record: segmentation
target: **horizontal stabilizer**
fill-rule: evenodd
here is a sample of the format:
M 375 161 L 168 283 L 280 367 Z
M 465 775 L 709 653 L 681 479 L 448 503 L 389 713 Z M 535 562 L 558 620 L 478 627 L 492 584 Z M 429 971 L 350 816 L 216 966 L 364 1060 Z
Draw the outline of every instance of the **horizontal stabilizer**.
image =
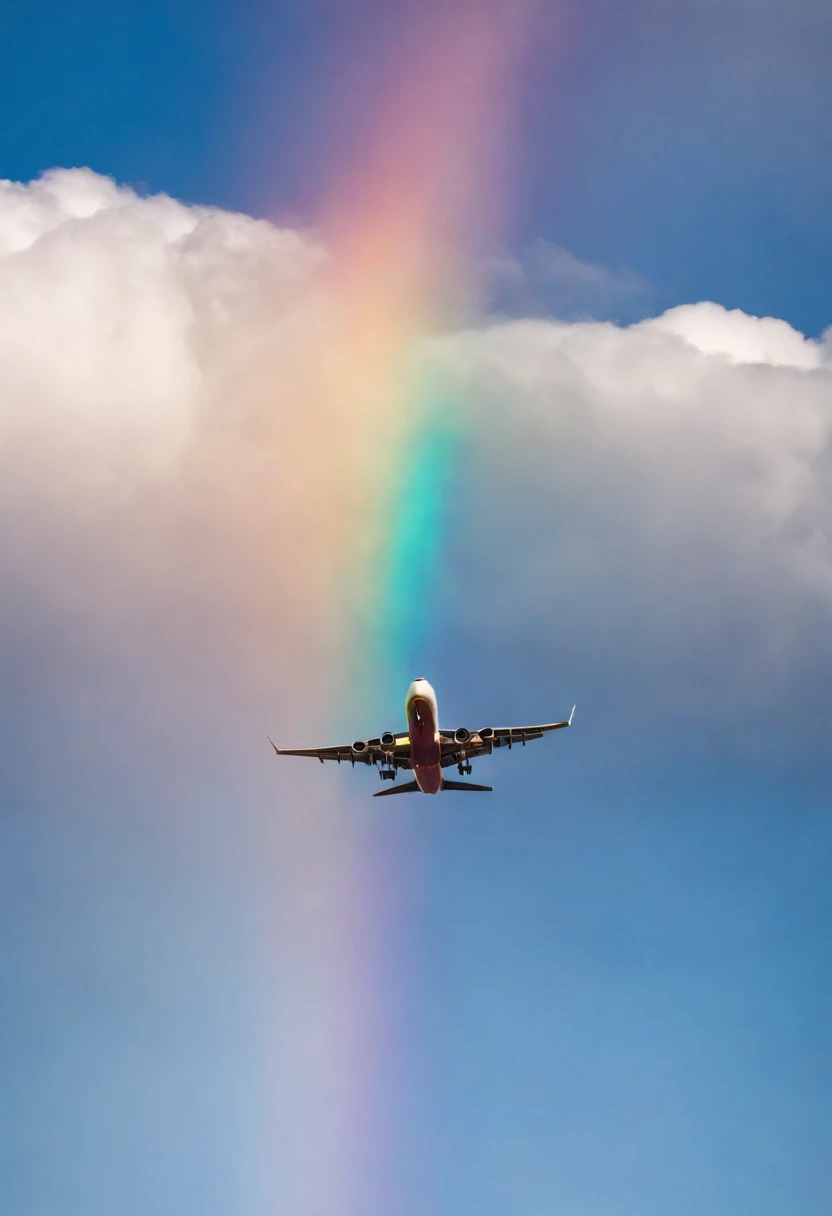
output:
M 416 781 L 412 781 L 399 785 L 394 785 L 389 788 L 381 790 L 374 794 L 373 797 L 388 796 L 398 794 L 416 792 L 420 792 L 419 787 Z
M 467 782 L 462 782 L 445 780 L 441 789 L 453 791 L 468 791 L 493 792 L 493 787 L 487 785 L 483 785 Z

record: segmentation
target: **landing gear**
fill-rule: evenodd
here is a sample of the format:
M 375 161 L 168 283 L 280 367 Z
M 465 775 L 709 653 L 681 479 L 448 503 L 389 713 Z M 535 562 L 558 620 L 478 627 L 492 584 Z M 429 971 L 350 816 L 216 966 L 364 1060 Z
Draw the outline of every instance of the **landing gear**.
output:
M 461 761 L 458 765 L 458 771 L 460 775 L 471 775 L 472 771 L 472 767 L 470 762 L 463 762 Z
M 395 781 L 397 775 L 397 771 L 395 767 L 389 767 L 387 768 L 379 768 L 379 774 L 382 781 L 388 780 Z

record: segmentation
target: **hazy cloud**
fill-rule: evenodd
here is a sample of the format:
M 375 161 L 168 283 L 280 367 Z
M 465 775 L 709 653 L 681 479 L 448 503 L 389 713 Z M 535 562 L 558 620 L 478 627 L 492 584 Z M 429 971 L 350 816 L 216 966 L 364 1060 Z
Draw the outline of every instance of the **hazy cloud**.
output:
M 651 283 L 626 266 L 613 269 L 582 260 L 554 243 L 541 239 L 531 243 L 518 254 L 495 256 L 487 260 L 482 271 L 484 294 L 492 310 L 516 316 L 549 316 L 561 319 L 580 319 L 632 321 L 649 314 L 653 309 L 657 292 Z
M 136 709 L 144 682 L 154 684 L 155 712 L 184 716 L 195 694 L 238 679 L 264 700 L 278 677 L 301 690 L 338 649 L 341 606 L 333 596 L 332 563 L 348 552 L 355 487 L 367 473 L 362 420 L 310 388 L 338 324 L 321 250 L 309 237 L 239 216 L 136 195 L 82 170 L 0 190 L 0 576 L 5 590 L 1 644 L 7 676 L 32 700 L 67 695 L 67 672 L 76 707 L 127 679 Z M 498 649 L 518 637 L 567 684 L 608 679 L 607 701 L 626 692 L 701 721 L 715 714 L 730 731 L 744 714 L 765 716 L 799 698 L 818 709 L 831 671 L 827 624 L 832 595 L 829 351 L 776 319 L 754 318 L 704 302 L 631 326 L 534 320 L 486 324 L 427 342 L 420 357 L 443 369 L 471 426 L 448 548 L 447 606 L 473 650 Z M 641 285 L 548 247 L 537 251 L 551 277 L 577 294 L 625 298 Z

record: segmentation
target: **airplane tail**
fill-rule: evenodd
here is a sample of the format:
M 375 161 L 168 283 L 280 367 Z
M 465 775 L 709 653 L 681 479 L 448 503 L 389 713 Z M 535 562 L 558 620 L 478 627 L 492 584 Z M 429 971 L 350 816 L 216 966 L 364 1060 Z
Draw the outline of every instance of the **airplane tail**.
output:
M 405 793 L 420 792 L 416 780 L 399 785 L 394 785 L 389 788 L 381 790 L 374 794 L 373 797 L 387 796 Z
M 444 780 L 442 790 L 458 791 L 493 792 L 493 787 L 487 785 L 483 785 L 467 782 L 463 782 Z
M 445 780 L 441 790 L 459 791 L 492 792 L 493 787 L 474 783 Z M 377 792 L 372 796 L 377 797 L 389 796 L 397 794 L 420 792 L 416 780 L 399 785 L 395 785 Z

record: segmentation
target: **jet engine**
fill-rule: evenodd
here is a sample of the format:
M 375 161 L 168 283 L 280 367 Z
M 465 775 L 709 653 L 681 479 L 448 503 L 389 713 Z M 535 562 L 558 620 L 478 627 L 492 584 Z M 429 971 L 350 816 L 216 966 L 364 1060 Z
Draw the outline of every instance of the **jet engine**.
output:
M 470 739 L 471 733 L 468 729 L 461 727 L 454 732 L 454 738 L 457 743 L 464 744 Z
M 352 751 L 354 755 L 362 755 L 366 753 L 368 748 L 367 742 L 362 740 L 357 740 L 352 745 Z
M 381 735 L 381 743 L 386 747 L 393 747 L 395 743 L 395 735 L 390 732 L 386 732 Z
M 482 729 L 478 732 L 481 740 L 489 740 L 493 738 L 494 734 L 494 728 L 487 727 Z

